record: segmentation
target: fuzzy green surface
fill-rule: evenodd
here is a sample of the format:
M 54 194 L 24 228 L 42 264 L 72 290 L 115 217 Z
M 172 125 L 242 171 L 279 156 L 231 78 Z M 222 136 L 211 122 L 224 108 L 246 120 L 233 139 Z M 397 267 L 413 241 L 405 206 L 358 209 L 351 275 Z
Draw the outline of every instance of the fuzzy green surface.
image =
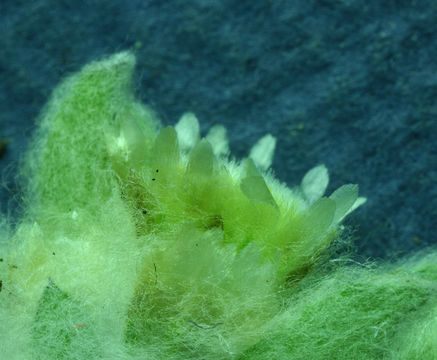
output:
M 251 149 L 249 158 L 238 161 L 229 158 L 225 129 L 217 125 L 201 140 L 197 118 L 186 113 L 175 127 L 162 128 L 151 110 L 135 100 L 130 86 L 135 60 L 131 53 L 122 53 L 90 64 L 58 86 L 41 116 L 39 129 L 21 172 L 27 186 L 23 195 L 28 208 L 13 235 L 3 220 L 1 232 L 0 353 L 6 359 L 343 359 L 435 359 L 437 254 L 433 253 L 403 263 L 374 269 L 346 266 L 327 272 L 314 265 L 339 233 L 342 219 L 363 203 L 356 185 L 344 185 L 328 197 L 323 196 L 330 177 L 322 164 L 309 171 L 298 187 L 290 189 L 276 180 L 269 168 L 275 145 L 274 138 L 267 134 Z

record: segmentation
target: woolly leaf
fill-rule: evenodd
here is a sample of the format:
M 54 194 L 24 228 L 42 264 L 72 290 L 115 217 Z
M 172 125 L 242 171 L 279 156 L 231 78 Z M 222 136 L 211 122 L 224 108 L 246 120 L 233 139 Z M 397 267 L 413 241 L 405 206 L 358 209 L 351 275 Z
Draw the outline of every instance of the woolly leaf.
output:
M 71 359 L 70 353 L 74 353 L 77 358 L 83 359 L 87 358 L 98 359 L 102 353 L 98 341 L 95 336 L 92 325 L 89 321 L 89 318 L 84 310 L 84 306 L 64 292 L 51 281 L 44 291 L 38 307 L 34 322 L 33 333 L 34 346 L 37 348 L 39 353 L 44 354 L 44 359 Z
M 358 185 L 347 184 L 342 186 L 335 191 L 331 194 L 330 199 L 334 200 L 336 204 L 336 209 L 334 218 L 333 223 L 337 224 L 343 219 L 352 207 L 356 201 L 358 196 Z
M 190 155 L 188 167 L 188 172 L 192 174 L 201 174 L 206 176 L 211 175 L 213 171 L 214 161 L 214 156 L 211 145 L 207 141 L 203 139 L 195 146 Z
M 262 177 L 261 173 L 260 173 L 252 159 L 248 158 L 246 161 L 246 176 Z
M 179 143 L 181 150 L 187 151 L 195 146 L 199 140 L 199 123 L 197 117 L 192 113 L 185 113 L 180 119 L 178 123 L 175 126 L 175 130 L 176 130 Z
M 145 137 L 142 130 L 134 120 L 130 118 L 124 118 L 126 119 L 122 122 L 120 136 L 123 136 L 126 142 L 128 150 L 128 156 L 127 160 L 130 168 L 137 169 L 141 167 L 144 163 L 145 158 L 148 150 L 145 141 Z
M 368 198 L 362 197 L 358 197 L 353 205 L 350 209 L 346 214 L 346 216 L 350 213 L 352 212 L 365 203 L 366 203 L 367 199 Z
M 205 138 L 211 145 L 213 149 L 214 154 L 219 157 L 222 156 L 227 156 L 229 153 L 229 144 L 226 132 L 226 128 L 220 125 L 214 125 L 209 131 Z
M 254 163 L 262 170 L 267 170 L 271 166 L 274 154 L 276 143 L 276 138 L 269 134 L 267 134 L 258 141 L 252 148 L 250 152 L 249 158 L 253 159 Z
M 177 139 L 177 133 L 173 127 L 168 126 L 162 129 L 155 140 L 155 143 L 151 155 L 153 158 L 153 162 L 157 164 L 168 165 L 176 165 L 179 159 L 179 151 Z
M 246 169 L 247 177 L 243 178 L 241 182 L 240 187 L 243 193 L 250 199 L 255 202 L 270 204 L 277 208 L 277 205 L 265 182 L 263 177 L 262 177 L 251 159 L 247 159 Z
M 324 165 L 319 165 L 307 172 L 303 179 L 301 183 L 301 188 L 305 196 L 310 204 L 314 202 L 320 198 L 325 192 L 329 182 L 329 177 L 327 169 Z
M 329 227 L 332 223 L 336 212 L 336 201 L 326 198 L 321 198 L 314 203 L 308 210 L 306 217 L 308 226 L 310 227 L 309 230 L 310 233 L 316 233 L 323 237 Z

